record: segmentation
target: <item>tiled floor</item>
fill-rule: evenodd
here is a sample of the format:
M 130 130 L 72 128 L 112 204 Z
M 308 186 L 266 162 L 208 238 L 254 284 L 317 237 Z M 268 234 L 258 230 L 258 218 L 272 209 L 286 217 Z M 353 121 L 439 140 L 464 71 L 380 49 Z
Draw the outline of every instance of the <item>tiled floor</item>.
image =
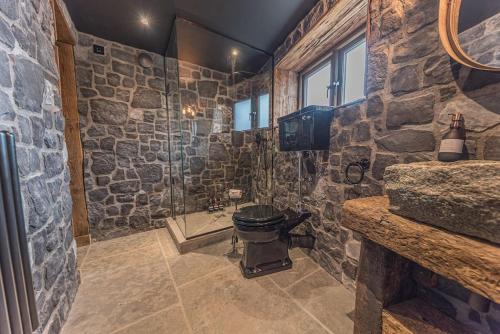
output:
M 183 255 L 178 254 L 167 230 L 163 229 L 93 244 L 79 249 L 78 259 L 82 281 L 68 320 L 62 334 L 99 334 L 214 333 L 218 334 L 231 333 L 309 333 L 313 334 L 332 333 L 337 334 L 352 333 L 352 322 L 349 317 L 354 307 L 354 295 L 345 288 L 299 250 L 295 249 L 290 253 L 295 265 L 291 270 L 249 280 L 243 278 L 237 265 L 238 259 L 224 256 L 230 249 L 230 244 L 226 241 Z

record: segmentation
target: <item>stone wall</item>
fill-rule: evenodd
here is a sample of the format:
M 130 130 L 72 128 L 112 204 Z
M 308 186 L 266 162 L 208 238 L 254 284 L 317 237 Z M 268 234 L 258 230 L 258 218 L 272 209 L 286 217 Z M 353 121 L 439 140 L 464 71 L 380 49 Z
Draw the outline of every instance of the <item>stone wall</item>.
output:
M 142 68 L 138 62 L 138 55 L 145 51 L 129 47 L 79 32 L 76 53 L 76 67 L 78 86 L 78 104 L 84 153 L 84 174 L 91 235 L 94 240 L 102 240 L 163 226 L 165 218 L 170 214 L 170 190 L 168 176 L 168 129 L 165 99 L 165 87 L 163 57 L 157 54 L 147 53 L 154 59 L 152 68 Z M 94 43 L 104 47 L 104 55 L 94 54 L 93 49 Z
M 79 284 L 79 277 L 76 268 L 76 244 L 73 238 L 71 220 L 72 204 L 69 186 L 70 175 L 67 163 L 67 153 L 64 135 L 64 119 L 60 104 L 60 97 L 58 87 L 59 73 L 55 59 L 55 36 L 51 3 L 47 0 L 37 1 L 10 0 L 0 2 L 0 130 L 7 130 L 15 133 L 17 137 L 17 152 L 24 211 L 31 258 L 34 286 L 40 323 L 36 333 L 58 333 L 68 314 Z M 52 109 L 53 105 L 44 104 L 51 90 L 56 96 L 56 111 L 46 110 L 46 106 Z
M 434 0 L 370 0 L 367 81 L 367 99 L 361 102 L 336 109 L 331 128 L 331 144 L 329 152 L 304 152 L 303 172 L 305 176 L 302 189 L 304 207 L 313 212 L 313 218 L 302 228 L 317 236 L 317 243 L 310 255 L 335 277 L 349 287 L 354 288 L 359 254 L 359 236 L 342 227 L 340 215 L 342 204 L 345 200 L 383 194 L 383 175 L 385 167 L 393 164 L 436 159 L 440 139 L 448 129 L 450 118 L 449 113 L 462 112 L 466 121 L 468 158 L 500 160 L 500 117 L 498 110 L 500 103 L 500 75 L 477 71 L 462 67 L 452 61 L 442 48 L 439 40 L 437 19 L 439 2 Z M 292 153 L 275 152 L 275 202 L 279 207 L 295 206 L 298 200 L 298 178 L 297 155 Z M 468 304 L 455 302 L 446 286 L 450 284 L 443 280 L 440 296 L 454 307 L 455 313 L 448 313 L 488 333 L 498 331 L 498 306 L 492 303 L 490 314 L 476 315 Z M 295 42 L 308 31 L 304 22 L 315 22 L 328 6 L 320 2 L 289 36 L 282 47 L 277 50 L 277 57 L 283 57 Z M 353 186 L 345 183 L 344 172 L 346 164 L 363 158 L 370 158 L 371 166 L 362 184 Z M 287 87 L 287 91 L 296 91 L 296 87 Z M 458 316 L 471 313 L 471 317 Z
M 234 84 L 230 74 L 217 71 L 183 61 L 167 59 L 169 91 L 169 105 L 172 146 L 172 175 L 174 179 L 174 200 L 176 211 L 181 212 L 184 204 L 187 213 L 202 211 L 207 209 L 209 199 L 215 197 L 227 198 L 227 190 L 232 188 L 243 189 L 245 201 L 253 200 L 255 196 L 253 185 L 261 184 L 256 181 L 266 179 L 264 174 L 257 175 L 258 153 L 255 143 L 255 131 L 233 132 L 233 106 L 235 101 L 251 97 L 263 91 L 270 81 L 270 75 L 260 75 Z M 180 187 L 184 178 L 184 192 Z M 179 76 L 179 87 L 176 76 L 177 71 Z M 269 158 L 268 171 L 271 171 Z
M 246 142 L 244 133 L 232 131 L 233 125 L 233 106 L 235 98 L 230 75 L 225 73 L 183 61 L 179 61 L 179 84 L 181 116 L 180 125 L 182 134 L 185 163 L 184 164 L 185 205 L 186 213 L 202 211 L 207 210 L 209 198 L 224 196 L 228 189 L 233 188 L 249 189 L 251 178 L 251 158 L 248 137 Z M 173 152 L 179 151 L 181 147 L 175 146 Z M 247 192 L 244 197 L 249 198 L 251 193 Z M 189 108 L 193 114 L 189 114 Z

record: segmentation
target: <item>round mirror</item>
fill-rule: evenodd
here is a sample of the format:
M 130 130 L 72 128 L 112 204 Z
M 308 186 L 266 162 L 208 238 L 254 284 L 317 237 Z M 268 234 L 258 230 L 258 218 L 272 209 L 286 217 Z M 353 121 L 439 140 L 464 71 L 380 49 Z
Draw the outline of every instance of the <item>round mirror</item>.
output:
M 475 61 L 486 66 L 500 68 L 500 0 L 462 0 L 459 13 L 458 28 L 458 35 L 460 46 L 469 57 Z
M 474 68 L 491 71 L 500 71 L 500 0 L 441 0 L 440 11 L 440 33 L 441 39 L 446 50 L 454 59 L 460 63 Z

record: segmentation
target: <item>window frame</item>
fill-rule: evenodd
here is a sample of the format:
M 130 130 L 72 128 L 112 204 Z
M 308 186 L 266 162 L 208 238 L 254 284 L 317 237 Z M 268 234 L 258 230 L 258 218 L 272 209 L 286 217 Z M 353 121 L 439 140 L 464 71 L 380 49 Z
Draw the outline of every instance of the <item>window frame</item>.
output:
M 343 102 L 344 84 L 343 78 L 345 72 L 344 55 L 364 41 L 366 44 L 366 34 L 364 30 L 361 30 L 351 35 L 342 42 L 335 46 L 322 57 L 304 70 L 299 73 L 299 103 L 302 108 L 306 105 L 307 87 L 306 83 L 308 78 L 329 62 L 331 67 L 330 80 L 330 85 L 325 87 L 328 93 L 329 101 L 329 106 L 338 107 L 350 104 L 355 103 L 366 98 L 366 80 L 367 56 L 365 51 L 365 69 L 364 92 L 364 96 L 356 100 L 346 103 Z

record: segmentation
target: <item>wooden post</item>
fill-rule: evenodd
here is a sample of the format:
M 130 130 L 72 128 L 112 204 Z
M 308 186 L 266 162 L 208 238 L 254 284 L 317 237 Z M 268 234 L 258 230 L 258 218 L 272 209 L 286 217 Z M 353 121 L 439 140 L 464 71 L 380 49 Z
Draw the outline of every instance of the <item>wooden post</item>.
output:
M 74 237 L 78 246 L 86 245 L 90 243 L 89 227 L 85 194 L 83 176 L 83 153 L 80 135 L 79 118 L 77 106 L 77 95 L 74 53 L 74 47 L 76 39 L 63 16 L 57 0 L 53 0 L 56 34 L 57 58 L 60 74 L 60 90 L 62 102 L 62 108 L 65 121 L 65 137 L 68 154 L 68 162 L 71 176 L 70 187 L 73 204 L 72 220 Z
M 415 295 L 415 285 L 411 278 L 411 263 L 412 262 L 363 237 L 361 248 L 356 290 L 354 329 L 354 334 L 377 334 L 382 333 L 382 312 L 383 308 L 408 299 Z

